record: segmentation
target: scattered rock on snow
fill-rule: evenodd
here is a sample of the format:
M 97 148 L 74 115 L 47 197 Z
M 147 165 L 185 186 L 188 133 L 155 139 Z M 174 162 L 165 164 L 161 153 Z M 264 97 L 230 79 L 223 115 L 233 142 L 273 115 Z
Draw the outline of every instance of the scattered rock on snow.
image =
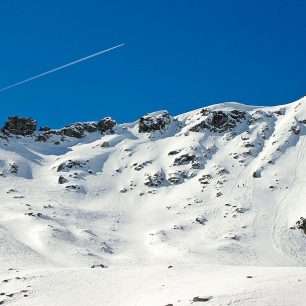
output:
M 201 297 L 198 296 L 194 297 L 192 301 L 195 302 L 206 302 L 210 301 L 213 297 L 211 296 L 207 296 L 203 297 L 205 296 Z

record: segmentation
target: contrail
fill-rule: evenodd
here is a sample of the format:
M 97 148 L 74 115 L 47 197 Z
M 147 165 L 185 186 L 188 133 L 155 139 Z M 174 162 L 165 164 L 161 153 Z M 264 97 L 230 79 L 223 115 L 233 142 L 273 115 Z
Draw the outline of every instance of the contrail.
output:
M 54 72 L 65 68 L 78 63 L 89 59 L 97 56 L 104 53 L 108 52 L 112 50 L 120 47 L 124 45 L 124 43 L 112 47 L 93 54 L 74 61 L 64 65 L 60 66 L 48 71 L 42 73 L 27 79 L 14 84 L 8 86 L 4 88 L 0 89 L 0 92 L 7 90 L 11 88 L 25 83 L 41 77 L 49 74 Z

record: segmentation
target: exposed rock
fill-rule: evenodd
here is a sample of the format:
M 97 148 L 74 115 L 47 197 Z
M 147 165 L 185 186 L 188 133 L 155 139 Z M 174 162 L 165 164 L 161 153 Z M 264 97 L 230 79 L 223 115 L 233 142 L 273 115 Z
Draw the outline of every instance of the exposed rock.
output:
M 291 127 L 291 131 L 292 130 L 294 134 L 299 135 L 300 133 L 300 127 L 299 126 L 295 126 L 295 125 Z
M 31 135 L 35 132 L 37 123 L 35 119 L 30 118 L 26 118 L 15 116 L 10 116 L 1 131 L 5 131 L 15 135 Z
M 61 129 L 56 131 L 52 130 L 48 130 L 44 132 L 44 133 L 40 135 L 41 137 L 38 141 L 44 141 L 44 139 L 49 137 L 51 135 L 63 135 L 68 137 L 79 138 L 83 138 L 85 135 L 85 133 L 90 133 L 99 132 L 104 133 L 108 132 L 113 133 L 113 129 L 116 124 L 116 121 L 109 117 L 107 117 L 97 122 L 89 122 L 79 123 L 79 122 L 66 126 L 65 127 Z
M 152 163 L 152 161 L 146 161 L 140 164 L 135 163 L 133 166 L 135 166 L 134 170 L 139 171 L 145 167 L 146 166 Z
M 167 178 L 170 183 L 173 184 L 179 184 L 183 182 L 185 178 L 189 177 L 187 176 L 187 172 L 185 171 L 176 171 L 178 172 L 170 173 L 168 177 L 169 178 Z
M 204 165 L 203 164 L 199 159 L 197 156 L 196 158 L 192 160 L 191 165 L 192 169 L 199 169 L 203 168 Z
M 138 128 L 140 133 L 148 133 L 158 131 L 164 131 L 170 123 L 170 116 L 168 112 L 163 112 L 156 115 L 153 114 L 151 115 L 144 116 L 139 119 Z
M 41 134 L 36 137 L 35 141 L 42 142 L 46 142 L 49 138 L 50 137 L 46 134 Z
M 299 229 L 303 230 L 303 231 L 306 236 L 306 219 L 302 217 L 301 216 L 300 221 L 299 219 L 296 223 L 296 227 Z
M 112 134 L 114 128 L 117 122 L 110 117 L 106 117 L 102 119 L 97 123 L 97 126 L 98 130 L 102 133 L 111 132 Z
M 200 216 L 196 218 L 195 221 L 200 224 L 202 225 L 206 225 L 204 224 L 208 221 L 204 216 Z
M 174 151 L 170 151 L 168 154 L 169 156 L 174 155 L 175 155 L 181 152 L 181 150 L 172 150 Z
M 67 126 L 61 129 L 60 132 L 62 134 L 69 137 L 80 138 L 84 137 L 84 130 L 83 125 L 79 123 L 76 123 L 69 126 Z
M 159 172 L 152 175 L 146 174 L 146 180 L 144 184 L 145 186 L 150 187 L 158 187 L 162 185 L 165 180 L 165 176 L 164 173 Z
M 18 165 L 14 163 L 10 163 L 8 166 L 8 172 L 13 174 L 17 174 L 19 169 Z
M 101 146 L 102 148 L 106 148 L 110 147 L 109 142 L 106 141 L 102 143 Z
M 64 171 L 66 171 L 70 169 L 76 169 L 83 168 L 89 162 L 87 161 L 83 161 L 71 160 L 67 160 L 69 161 L 65 161 L 58 165 L 57 170 L 57 172 Z
M 75 191 L 80 190 L 80 186 L 76 185 L 69 185 L 65 187 L 67 190 L 77 190 Z
M 60 175 L 58 179 L 58 183 L 61 184 L 67 183 L 68 181 L 64 176 Z
M 175 159 L 173 165 L 175 166 L 187 164 L 195 160 L 196 156 L 194 155 L 186 154 L 184 154 L 180 156 Z
M 229 112 L 221 111 L 210 111 L 206 109 L 203 111 L 202 109 L 201 114 L 207 117 L 197 124 L 190 128 L 190 131 L 199 132 L 205 129 L 209 130 L 210 132 L 221 133 L 230 130 L 236 126 L 238 122 L 242 122 L 242 120 L 246 118 L 246 113 L 242 111 L 234 110 Z
M 92 265 L 91 268 L 107 268 L 107 266 L 102 264 L 94 264 L 96 265 Z
M 204 174 L 206 175 L 202 175 L 202 176 L 199 180 L 200 183 L 206 185 L 204 184 L 209 184 L 209 182 L 212 178 L 213 177 L 209 174 Z
M 252 178 L 260 178 L 260 173 L 257 169 L 257 171 L 254 171 L 252 176 L 254 177 Z
M 239 207 L 234 210 L 238 213 L 242 213 L 240 214 L 248 212 L 249 210 L 250 209 L 246 208 Z
M 206 302 L 210 301 L 213 297 L 212 296 L 202 297 L 197 296 L 195 297 L 194 297 L 192 301 L 195 302 Z

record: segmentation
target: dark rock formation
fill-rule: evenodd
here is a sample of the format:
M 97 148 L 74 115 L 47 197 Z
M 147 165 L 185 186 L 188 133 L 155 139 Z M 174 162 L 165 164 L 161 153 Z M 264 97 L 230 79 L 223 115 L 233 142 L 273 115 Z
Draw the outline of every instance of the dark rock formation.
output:
M 149 115 L 141 117 L 138 124 L 138 128 L 140 133 L 148 133 L 156 131 L 161 131 L 165 130 L 170 123 L 170 116 L 168 112 L 163 112 L 163 113 L 156 115 Z
M 173 165 L 175 166 L 187 164 L 195 160 L 196 156 L 188 154 L 184 154 L 180 156 L 175 159 Z
M 80 190 L 80 186 L 76 185 L 68 185 L 67 187 L 66 185 L 66 190 L 75 190 L 76 191 Z
M 109 142 L 105 141 L 101 144 L 102 149 L 103 148 L 107 148 L 111 146 L 110 145 Z
M 92 265 L 91 268 L 107 268 L 107 266 L 103 264 L 94 264 L 96 265 Z
M 58 179 L 58 183 L 61 184 L 67 183 L 68 181 L 66 178 L 61 175 L 60 175 Z
M 299 219 L 296 223 L 296 227 L 299 229 L 303 230 L 303 231 L 306 236 L 306 219 L 302 217 L 301 216 L 300 221 Z
M 113 128 L 115 127 L 116 123 L 111 117 L 105 117 L 105 118 L 101 120 L 97 123 L 97 127 L 100 132 L 102 133 L 109 132 L 113 132 Z
M 190 128 L 190 131 L 199 132 L 205 129 L 211 132 L 220 133 L 230 130 L 236 126 L 238 122 L 242 122 L 242 120 L 246 118 L 246 113 L 242 111 L 234 110 L 229 112 L 221 111 L 210 111 L 206 109 L 202 109 L 201 114 L 206 117 L 201 122 Z
M 179 184 L 183 182 L 185 178 L 189 177 L 187 176 L 187 172 L 183 170 L 184 171 L 179 171 L 172 173 L 170 173 L 168 177 L 168 181 L 172 184 Z
M 72 160 L 68 160 L 64 162 L 63 162 L 58 166 L 57 171 L 58 172 L 62 171 L 66 171 L 70 169 L 76 169 L 83 168 L 89 162 L 87 161 L 82 161 Z
M 8 132 L 8 133 L 16 135 L 31 135 L 35 132 L 36 128 L 37 122 L 31 118 L 26 118 L 15 116 L 10 116 L 2 129 L 2 131 Z
M 204 174 L 206 175 L 202 175 L 202 177 L 198 179 L 200 183 L 201 184 L 205 185 L 211 183 L 209 182 L 213 177 L 209 174 Z
M 114 133 L 113 129 L 116 125 L 116 121 L 109 117 L 107 117 L 97 122 L 92 122 L 76 123 L 66 126 L 59 130 L 53 130 L 46 128 L 41 128 L 42 133 L 36 139 L 36 141 L 46 141 L 53 135 L 58 135 L 70 137 L 75 138 L 79 138 L 79 139 L 84 137 L 86 133 L 92 133 L 96 132 L 107 133 Z
M 207 302 L 211 300 L 212 298 L 212 296 L 202 297 L 196 296 L 198 297 L 194 297 L 192 301 L 195 302 Z
M 134 170 L 139 171 L 145 167 L 150 164 L 152 164 L 152 161 L 146 161 L 140 164 L 136 163 L 132 165 L 135 166 Z
M 260 178 L 260 172 L 258 171 L 254 171 L 253 174 L 253 178 Z
M 300 133 L 300 127 L 299 126 L 295 126 L 295 125 L 291 127 L 291 131 L 292 130 L 294 134 L 299 135 Z
M 195 221 L 200 224 L 202 225 L 206 225 L 204 224 L 208 221 L 204 216 L 200 216 L 196 218 Z
M 175 155 L 181 152 L 181 150 L 172 150 L 174 151 L 170 151 L 168 154 L 169 156 L 174 155 Z
M 145 186 L 150 187 L 159 187 L 165 181 L 165 177 L 164 173 L 156 173 L 152 175 L 147 174 L 146 180 L 144 184 Z
M 13 174 L 17 174 L 19 169 L 18 165 L 14 163 L 10 163 L 8 166 L 8 172 Z

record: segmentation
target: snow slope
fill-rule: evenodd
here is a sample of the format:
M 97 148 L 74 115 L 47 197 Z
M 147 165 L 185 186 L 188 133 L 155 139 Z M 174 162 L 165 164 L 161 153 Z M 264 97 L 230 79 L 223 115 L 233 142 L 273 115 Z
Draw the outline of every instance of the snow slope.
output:
M 237 103 L 223 103 L 173 117 L 164 111 L 149 114 L 132 123 L 118 125 L 106 132 L 86 132 L 82 138 L 62 136 L 55 132 L 42 141 L 38 141 L 43 132 L 22 136 L 4 133 L 0 139 L 0 193 L 1 203 L 0 226 L 0 256 L 1 264 L 0 303 L 18 305 L 167 305 L 189 305 L 193 303 L 216 305 L 296 305 L 305 294 L 306 268 L 306 234 L 295 226 L 300 217 L 306 217 L 305 161 L 306 139 L 306 97 L 287 105 L 272 107 L 247 106 Z M 210 298 L 205 302 L 192 301 L 193 297 L 204 295 Z

